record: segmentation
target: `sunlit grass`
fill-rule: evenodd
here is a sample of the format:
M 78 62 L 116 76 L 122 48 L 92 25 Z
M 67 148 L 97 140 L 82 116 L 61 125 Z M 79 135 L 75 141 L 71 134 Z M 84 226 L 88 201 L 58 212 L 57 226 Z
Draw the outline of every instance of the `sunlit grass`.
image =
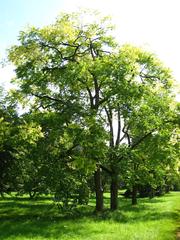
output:
M 0 201 L 0 239 L 7 240 L 38 240 L 47 239 L 54 240 L 54 239 L 65 240 L 116 240 L 176 240 L 175 233 L 178 226 L 178 220 L 180 209 L 178 205 L 180 198 L 180 193 L 174 192 L 160 198 L 148 199 L 139 199 L 139 206 L 133 207 L 131 206 L 130 201 L 121 197 L 119 210 L 114 212 L 113 213 L 107 210 L 98 215 L 93 214 L 94 202 L 93 198 L 88 206 L 79 208 L 75 211 L 66 215 L 60 213 L 50 198 L 40 198 L 36 200 L 29 200 L 27 197 L 15 199 L 10 197 Z M 108 206 L 109 199 L 106 193 L 105 205 Z

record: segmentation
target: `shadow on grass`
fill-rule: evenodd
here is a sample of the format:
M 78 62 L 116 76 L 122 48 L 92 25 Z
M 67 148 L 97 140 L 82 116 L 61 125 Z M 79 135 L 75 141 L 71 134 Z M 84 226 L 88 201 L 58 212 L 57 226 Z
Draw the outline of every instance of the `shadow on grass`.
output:
M 60 239 L 66 236 L 69 239 L 80 236 L 83 240 L 87 232 L 88 227 L 86 223 L 92 218 L 94 217 L 93 212 L 93 208 L 91 207 L 83 207 L 81 209 L 77 209 L 71 213 L 64 214 L 60 213 L 55 205 L 49 204 L 39 204 L 36 202 L 29 201 L 29 203 L 23 203 L 23 199 L 21 199 L 20 202 L 12 202 L 0 201 L 0 239 L 52 239 Z
M 52 200 L 53 197 L 51 196 L 42 196 L 44 195 L 40 196 L 36 196 L 33 198 L 31 198 L 26 195 L 25 196 L 23 195 L 24 196 L 16 195 L 18 196 L 14 195 L 13 196 L 11 195 L 5 195 L 7 196 L 2 197 L 4 198 L 0 197 L 0 202 L 3 201 L 40 201 L 40 200 L 44 201 L 48 200 Z
M 56 222 L 58 221 L 55 219 L 43 219 L 39 218 L 38 220 L 36 219 L 26 220 L 28 219 L 22 219 L 17 222 L 11 222 L 7 221 L 2 223 L 0 227 L 0 233 L 1 231 L 0 239 L 11 239 L 15 238 L 15 240 L 18 236 L 22 236 L 24 240 L 25 239 L 36 239 L 41 237 L 43 239 L 49 239 L 53 236 L 53 239 L 61 239 L 61 237 L 66 236 L 76 236 L 81 235 L 82 238 L 84 230 L 82 229 L 86 227 L 87 226 L 83 226 L 83 224 L 79 222 L 79 224 L 74 224 L 71 219 L 71 222 L 66 220 Z
M 122 211 L 117 211 L 113 213 L 108 211 L 107 213 L 102 215 L 100 218 L 104 220 L 108 220 L 110 219 L 114 221 L 114 222 L 125 223 L 123 224 L 130 223 L 135 223 L 141 222 L 145 223 L 147 221 L 156 221 L 168 219 L 173 219 L 178 220 L 179 216 L 180 215 L 176 212 L 172 211 L 167 211 L 159 213 L 159 212 L 145 212 L 136 211 L 136 214 L 132 214 L 130 215 L 126 214 Z M 133 211 L 129 210 L 130 213 L 133 213 L 131 212 Z
M 62 216 L 50 217 L 51 216 L 43 217 L 26 215 L 22 216 L 17 216 L 13 218 L 2 217 L 0 225 L 0 239 L 22 239 L 39 239 L 52 239 L 50 238 L 57 239 L 86 239 L 87 235 L 93 236 L 98 233 L 98 229 L 93 229 L 89 223 L 93 221 L 98 222 L 109 220 L 110 216 L 105 215 L 97 216 L 90 215 L 86 214 L 86 217 L 82 216 L 77 216 L 73 220 L 73 217 Z M 139 222 L 144 222 L 148 220 L 169 219 L 167 218 L 178 217 L 175 215 L 173 217 L 171 212 L 165 212 L 159 215 L 153 213 L 146 215 L 142 215 L 141 217 L 135 216 L 137 217 L 128 217 L 122 213 L 117 212 L 111 217 L 113 221 L 119 222 L 122 224 L 133 224 Z
M 76 209 L 70 213 L 64 214 L 59 212 L 55 205 L 51 204 L 43 203 L 43 199 L 38 199 L 42 202 L 32 200 L 24 202 L 25 198 L 16 199 L 12 201 L 14 199 L 8 199 L 8 201 L 0 200 L 0 239 L 22 239 L 46 239 L 74 239 L 72 238 L 81 239 L 86 239 L 87 234 L 97 234 L 98 229 L 89 229 L 91 222 L 114 221 L 123 224 L 132 224 L 140 222 L 153 221 L 167 219 L 178 219 L 178 211 L 157 211 L 159 210 L 149 203 L 155 203 L 153 204 L 164 202 L 165 200 L 160 198 L 152 199 L 151 200 L 147 199 L 140 200 L 140 204 L 136 207 L 132 207 L 129 200 L 121 198 L 120 201 L 120 210 L 112 212 L 106 210 L 100 214 L 93 214 L 94 206 L 94 199 L 90 201 L 91 206 L 83 206 Z M 108 204 L 109 198 L 107 197 L 104 202 Z

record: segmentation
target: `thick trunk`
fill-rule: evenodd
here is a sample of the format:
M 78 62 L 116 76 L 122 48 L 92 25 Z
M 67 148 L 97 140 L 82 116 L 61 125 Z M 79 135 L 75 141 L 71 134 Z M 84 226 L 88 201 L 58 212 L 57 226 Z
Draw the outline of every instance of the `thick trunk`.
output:
M 96 200 L 96 210 L 97 212 L 101 212 L 103 209 L 103 191 L 101 177 L 101 171 L 99 167 L 98 167 L 96 171 L 95 170 L 94 178 L 95 184 Z
M 137 203 L 137 187 L 134 185 L 132 189 L 132 205 L 136 205 Z
M 111 192 L 110 207 L 112 211 L 117 210 L 118 208 L 118 180 L 117 176 L 112 176 L 111 183 L 111 190 L 110 188 Z

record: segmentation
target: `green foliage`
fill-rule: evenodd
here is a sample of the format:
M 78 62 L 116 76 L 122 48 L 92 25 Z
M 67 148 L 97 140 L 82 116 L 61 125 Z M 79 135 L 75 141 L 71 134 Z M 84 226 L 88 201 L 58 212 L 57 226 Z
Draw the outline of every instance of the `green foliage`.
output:
M 48 190 L 59 194 L 59 199 L 66 198 L 64 205 L 68 205 L 69 200 L 81 185 L 77 180 L 77 175 L 81 172 L 85 179 L 96 170 L 97 165 L 106 170 L 111 178 L 120 179 L 130 188 L 141 183 L 150 185 L 154 188 L 164 184 L 169 169 L 174 169 L 178 163 L 177 141 L 178 125 L 178 112 L 173 95 L 173 80 L 170 70 L 165 67 L 155 55 L 144 50 L 130 45 L 119 46 L 111 34 L 112 27 L 108 18 L 99 18 L 97 14 L 85 12 L 60 15 L 53 24 L 40 28 L 31 27 L 20 33 L 18 45 L 13 46 L 9 51 L 9 60 L 15 65 L 16 77 L 13 81 L 18 85 L 18 90 L 11 93 L 11 98 L 16 100 L 29 107 L 29 113 L 20 118 L 20 123 L 14 131 L 12 141 L 15 146 L 16 151 L 12 156 L 18 160 L 18 167 L 23 170 L 21 181 L 24 187 L 39 190 L 46 185 Z M 1 125 L 5 132 L 7 127 L 5 123 Z M 67 184 L 71 190 L 67 192 Z M 118 129 L 114 128 L 116 121 Z
M 41 127 L 34 122 L 28 123 L 22 118 L 18 117 L 16 111 L 12 105 L 7 105 L 9 101 L 4 101 L 7 99 L 3 99 L 0 108 L 0 167 L 0 190 L 1 194 L 8 191 L 9 192 L 15 189 L 18 190 L 18 186 L 21 182 L 22 176 L 25 169 L 28 164 L 25 160 L 31 148 L 35 146 L 38 140 L 44 136 L 41 131 Z

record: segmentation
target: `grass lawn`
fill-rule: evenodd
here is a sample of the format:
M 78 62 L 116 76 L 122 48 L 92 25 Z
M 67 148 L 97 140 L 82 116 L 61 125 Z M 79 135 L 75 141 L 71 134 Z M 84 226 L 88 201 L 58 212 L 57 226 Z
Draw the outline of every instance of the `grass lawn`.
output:
M 180 218 L 180 192 L 173 192 L 163 197 L 159 197 L 152 199 L 140 199 L 137 207 L 132 207 L 129 200 L 120 197 L 120 207 L 118 211 L 112 212 L 106 211 L 100 215 L 93 215 L 94 203 L 94 199 L 91 200 L 89 206 L 81 207 L 72 214 L 64 216 L 58 210 L 52 203 L 50 199 L 43 197 L 36 200 L 30 200 L 24 197 L 16 199 L 11 197 L 9 197 L 4 200 L 0 199 L 0 239 L 5 240 L 40 240 L 44 239 L 53 240 L 57 239 L 62 240 L 145 240 L 176 240 L 176 229 L 180 226 L 178 221 Z M 109 200 L 107 193 L 105 203 L 108 204 Z

